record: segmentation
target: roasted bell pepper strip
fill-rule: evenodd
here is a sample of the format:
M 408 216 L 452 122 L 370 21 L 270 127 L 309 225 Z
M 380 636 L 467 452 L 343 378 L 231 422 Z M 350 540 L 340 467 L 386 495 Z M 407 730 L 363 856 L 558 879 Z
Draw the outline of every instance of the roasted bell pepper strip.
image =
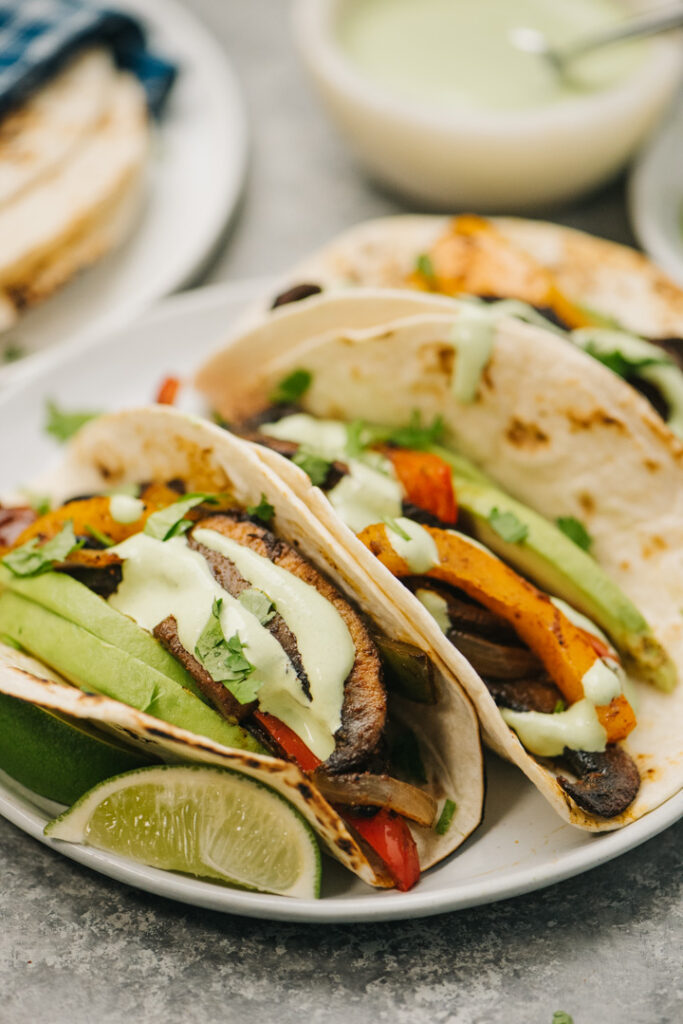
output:
M 164 379 L 160 385 L 155 400 L 157 404 L 173 405 L 176 400 L 180 386 L 180 379 L 170 376 Z
M 265 712 L 255 711 L 253 716 L 275 743 L 289 759 L 293 761 L 305 772 L 312 772 L 322 764 L 321 760 L 314 754 L 294 731 L 276 717 Z
M 343 811 L 342 817 L 376 853 L 385 864 L 399 891 L 407 891 L 415 885 L 420 876 L 420 865 L 415 841 L 404 819 L 389 811 L 381 810 L 371 817 L 364 817 Z
M 599 658 L 594 639 L 572 623 L 545 595 L 494 555 L 455 532 L 425 527 L 435 542 L 441 562 L 424 574 L 458 587 L 487 608 L 511 624 L 517 633 L 538 656 L 570 705 L 584 698 L 582 679 Z M 624 696 L 619 694 L 608 705 L 596 707 L 596 712 L 610 743 L 626 738 L 636 724 L 634 712 Z M 358 537 L 396 577 L 411 575 L 411 569 L 390 544 L 384 523 L 367 527 Z
M 455 524 L 457 519 L 457 507 L 452 478 L 452 471 L 445 461 L 435 454 L 413 450 L 388 448 L 385 453 L 392 463 L 398 479 L 402 486 L 407 501 L 435 516 L 444 523 Z
M 503 235 L 491 221 L 476 215 L 465 214 L 454 218 L 445 232 L 436 240 L 428 254 L 427 266 L 430 272 L 418 269 L 408 277 L 408 284 L 418 289 L 451 295 L 468 294 L 499 298 L 519 299 L 533 306 L 551 308 L 561 321 L 570 328 L 575 328 L 595 325 L 597 320 L 565 295 L 557 285 L 553 273 L 531 254 Z
M 130 523 L 122 523 L 112 517 L 110 506 L 110 497 L 101 495 L 72 501 L 49 512 L 37 519 L 17 537 L 12 547 L 18 547 L 35 537 L 46 540 L 58 534 L 66 521 L 72 520 L 75 536 L 87 536 L 91 533 L 88 527 L 93 527 L 117 543 L 142 530 L 149 515 L 177 501 L 179 497 L 177 492 L 162 484 L 152 484 L 146 488 L 141 497 L 145 506 L 144 510 L 140 518 Z

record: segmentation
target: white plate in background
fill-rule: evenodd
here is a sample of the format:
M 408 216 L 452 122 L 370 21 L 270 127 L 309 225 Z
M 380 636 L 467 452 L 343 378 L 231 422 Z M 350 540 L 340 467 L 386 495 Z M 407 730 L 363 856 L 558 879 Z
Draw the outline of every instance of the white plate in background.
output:
M 481 826 L 453 856 L 425 873 L 415 889 L 408 893 L 374 890 L 325 857 L 321 900 L 301 900 L 241 891 L 148 867 L 92 848 L 46 839 L 41 831 L 60 806 L 39 799 L 0 773 L 0 814 L 43 843 L 98 872 L 148 892 L 214 910 L 267 919 L 319 923 L 381 920 L 420 917 L 482 904 L 536 890 L 582 872 L 622 854 L 660 832 L 683 815 L 683 792 L 620 831 L 595 836 L 563 823 L 519 770 L 491 755 L 487 757 L 487 791 L 485 813 Z M 113 409 L 150 402 L 165 375 L 189 376 L 205 356 L 216 347 L 253 301 L 266 292 L 267 283 L 255 281 L 234 285 L 219 285 L 170 298 L 129 326 L 111 331 L 91 342 L 81 340 L 47 354 L 38 370 L 0 396 L 0 436 L 13 442 L 4 446 L 0 471 L 0 494 L 9 493 L 44 472 L 49 463 L 59 457 L 59 446 L 43 432 L 45 401 L 51 397 L 68 410 Z M 181 394 L 181 407 L 199 408 L 188 384 Z
M 629 210 L 632 227 L 640 244 L 650 257 L 679 284 L 683 287 L 683 99 L 670 111 L 659 130 L 636 161 L 629 182 Z
M 178 63 L 179 73 L 153 139 L 146 197 L 140 222 L 122 246 L 85 271 L 42 304 L 29 311 L 10 331 L 0 335 L 0 384 L 35 368 L 41 352 L 85 333 L 98 332 L 126 320 L 161 297 L 193 281 L 216 246 L 239 199 L 246 168 L 247 142 L 246 118 L 236 77 L 223 50 L 187 7 L 173 0 L 117 0 L 116 5 L 139 18 L 147 28 L 150 47 Z M 9 345 L 31 354 L 17 362 L 3 363 L 2 354 Z

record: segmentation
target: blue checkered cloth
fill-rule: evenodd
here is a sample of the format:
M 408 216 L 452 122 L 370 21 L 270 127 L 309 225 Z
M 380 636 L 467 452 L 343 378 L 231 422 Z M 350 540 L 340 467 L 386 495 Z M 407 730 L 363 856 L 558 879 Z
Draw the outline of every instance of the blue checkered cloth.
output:
M 43 83 L 51 78 L 66 60 L 79 50 L 89 45 L 103 44 L 112 51 L 118 66 L 135 74 L 145 89 L 150 110 L 159 115 L 178 71 L 174 64 L 147 50 L 144 30 L 139 22 L 127 14 L 94 6 L 79 0 L 0 0 L 0 116 L 23 101 Z

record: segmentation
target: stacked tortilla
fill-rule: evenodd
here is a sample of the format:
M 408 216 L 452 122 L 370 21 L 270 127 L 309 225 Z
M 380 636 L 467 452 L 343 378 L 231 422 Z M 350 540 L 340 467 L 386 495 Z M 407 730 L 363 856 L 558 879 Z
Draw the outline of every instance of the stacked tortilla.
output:
M 149 147 L 149 125 L 144 91 L 133 75 L 118 70 L 108 52 L 98 47 L 80 53 L 23 105 L 9 112 L 0 123 L 0 332 L 14 324 L 22 310 L 43 300 L 77 273 L 119 244 L 131 228 L 139 206 Z

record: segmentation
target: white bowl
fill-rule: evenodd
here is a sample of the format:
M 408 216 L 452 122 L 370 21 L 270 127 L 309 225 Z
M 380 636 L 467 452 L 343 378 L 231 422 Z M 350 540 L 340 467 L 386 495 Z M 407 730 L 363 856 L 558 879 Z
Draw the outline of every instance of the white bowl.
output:
M 633 154 L 675 93 L 683 68 L 679 36 L 661 36 L 651 41 L 648 53 L 640 67 L 614 88 L 552 106 L 512 112 L 431 109 L 426 105 L 408 102 L 364 76 L 352 63 L 337 40 L 336 26 L 341 8 L 349 0 L 296 0 L 294 11 L 295 36 L 304 61 L 334 121 L 373 177 L 419 203 L 442 208 L 476 208 L 480 210 L 524 209 L 570 199 L 595 187 L 618 171 Z M 644 6 L 631 3 L 624 11 Z

